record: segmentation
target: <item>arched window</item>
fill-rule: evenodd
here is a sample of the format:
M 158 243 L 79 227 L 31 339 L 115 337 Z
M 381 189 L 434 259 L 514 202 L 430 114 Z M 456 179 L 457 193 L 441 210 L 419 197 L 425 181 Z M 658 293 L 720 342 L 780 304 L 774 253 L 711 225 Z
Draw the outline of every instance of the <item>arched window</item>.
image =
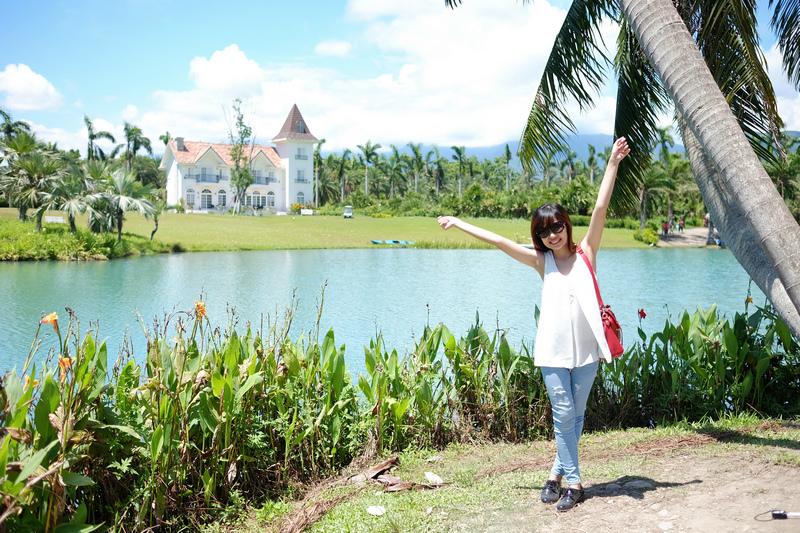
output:
M 302 134 L 306 133 L 304 122 L 301 120 L 297 122 L 297 132 Z
M 301 205 L 305 205 L 305 196 L 303 192 L 298 192 L 297 197 L 297 203 Z
M 212 205 L 212 195 L 211 190 L 205 189 L 201 191 L 200 198 L 201 202 L 200 209 L 209 209 Z
M 194 204 L 195 202 L 195 193 L 193 189 L 188 189 L 186 192 L 185 199 L 187 207 Z
M 275 196 L 274 192 L 271 191 L 267 193 L 267 207 L 270 208 L 274 208 L 275 206 Z
M 252 205 L 254 208 L 263 207 L 264 203 L 264 199 L 262 197 L 259 191 L 254 191 L 252 197 Z
M 218 191 L 217 196 L 218 200 L 217 201 L 217 205 L 222 207 L 226 206 L 226 191 L 223 189 Z

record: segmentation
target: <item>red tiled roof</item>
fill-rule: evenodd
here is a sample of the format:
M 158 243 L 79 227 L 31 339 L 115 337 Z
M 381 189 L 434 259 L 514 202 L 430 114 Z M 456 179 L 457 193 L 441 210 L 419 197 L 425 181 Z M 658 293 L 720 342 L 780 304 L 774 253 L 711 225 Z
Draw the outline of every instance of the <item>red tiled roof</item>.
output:
M 233 145 L 220 143 L 215 143 L 188 141 L 183 142 L 185 150 L 179 151 L 175 139 L 170 139 L 169 145 L 176 159 L 179 163 L 190 164 L 194 164 L 205 154 L 212 149 L 222 160 L 227 166 L 234 166 L 234 162 L 230 154 Z M 282 168 L 281 159 L 273 146 L 256 145 L 245 147 L 245 154 L 252 160 L 262 151 L 275 167 Z

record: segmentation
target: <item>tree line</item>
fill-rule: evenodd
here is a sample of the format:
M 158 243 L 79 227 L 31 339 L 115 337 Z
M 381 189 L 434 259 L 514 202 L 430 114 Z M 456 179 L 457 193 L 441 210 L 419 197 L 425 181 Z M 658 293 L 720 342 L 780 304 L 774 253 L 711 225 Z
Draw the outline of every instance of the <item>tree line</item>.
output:
M 586 160 L 570 148 L 549 151 L 544 163 L 528 171 L 512 165 L 513 156 L 508 144 L 502 156 L 480 160 L 463 146 L 453 146 L 448 150 L 434 145 L 423 151 L 423 144 L 410 142 L 401 147 L 390 143 L 388 151 L 369 140 L 354 151 L 348 149 L 322 157 L 323 138 L 314 149 L 315 191 L 308 205 L 335 213 L 347 203 L 366 213 L 430 216 L 446 212 L 466 216 L 512 218 L 526 218 L 542 203 L 559 202 L 576 215 L 590 215 L 599 184 L 596 180 L 611 153 L 609 144 L 601 150 L 590 144 Z M 125 122 L 125 140 L 107 153 L 98 146 L 99 138 L 117 143 L 111 132 L 97 130 L 87 116 L 87 157 L 83 158 L 77 150 L 60 150 L 55 144 L 40 142 L 25 121 L 15 121 L 8 112 L 0 109 L 3 118 L 0 145 L 0 201 L 18 209 L 20 220 L 34 219 L 39 231 L 46 211 L 64 211 L 73 233 L 78 215 L 88 213 L 88 227 L 95 232 L 116 232 L 120 241 L 125 211 L 135 211 L 154 219 L 157 231 L 158 217 L 168 207 L 163 200 L 166 179 L 150 141 L 137 126 Z M 658 128 L 658 136 L 648 149 L 653 156 L 636 189 L 637 202 L 628 208 L 616 207 L 616 218 L 638 219 L 638 229 L 676 223 L 678 219 L 699 223 L 706 210 L 688 160 L 682 153 L 670 151 L 676 145 L 669 128 Z M 764 163 L 778 188 L 795 215 L 800 217 L 800 156 L 797 152 L 798 138 L 783 134 L 781 150 L 788 156 Z M 168 131 L 159 138 L 166 145 L 171 138 Z M 245 180 L 245 189 L 253 182 Z M 230 136 L 233 143 L 239 134 Z

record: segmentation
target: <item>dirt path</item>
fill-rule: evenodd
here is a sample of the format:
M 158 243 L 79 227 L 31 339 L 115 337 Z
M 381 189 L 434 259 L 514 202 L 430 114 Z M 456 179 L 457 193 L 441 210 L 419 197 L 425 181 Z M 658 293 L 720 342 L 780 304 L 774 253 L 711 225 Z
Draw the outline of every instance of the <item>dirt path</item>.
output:
M 586 500 L 568 512 L 558 512 L 553 505 L 545 505 L 538 501 L 540 487 L 518 487 L 525 490 L 517 508 L 506 508 L 491 517 L 475 517 L 460 524 L 454 531 L 481 531 L 503 533 L 519 533 L 527 531 L 567 531 L 592 533 L 643 532 L 739 533 L 746 532 L 800 532 L 800 519 L 773 520 L 770 511 L 774 509 L 800 512 L 800 467 L 797 462 L 798 441 L 779 437 L 764 439 L 764 446 L 743 445 L 737 449 L 719 445 L 719 437 L 698 435 L 690 437 L 663 439 L 613 450 L 594 448 L 580 460 L 589 469 L 596 472 L 597 464 L 631 461 L 635 468 L 630 475 L 609 479 L 585 479 Z M 773 447 L 786 449 L 788 453 L 778 451 Z
M 346 529 L 355 532 L 379 531 L 470 532 L 512 533 L 562 531 L 594 533 L 636 532 L 717 533 L 763 532 L 774 533 L 800 532 L 800 518 L 772 520 L 771 510 L 800 511 L 800 424 L 768 421 L 744 430 L 691 432 L 667 436 L 648 436 L 647 430 L 618 431 L 585 435 L 581 442 L 581 464 L 587 500 L 565 513 L 538 500 L 556 449 L 554 441 L 538 441 L 527 444 L 494 444 L 443 451 L 435 467 L 427 459 L 421 465 L 401 467 L 397 473 L 401 478 L 416 479 L 421 474 L 414 469 L 435 469 L 453 483 L 436 491 L 387 494 L 380 501 L 394 518 L 391 523 L 368 517 L 363 510 L 373 504 L 381 488 L 364 487 L 354 495 L 354 520 Z M 323 498 L 324 488 L 276 523 L 232 530 L 238 532 L 265 531 L 299 532 L 350 497 L 339 491 L 334 499 Z M 322 526 L 318 531 L 340 531 L 342 524 Z M 477 500 L 468 496 L 473 493 L 481 495 Z M 306 518 L 309 510 L 316 516 Z M 329 486 L 343 486 L 338 481 Z M 424 514 L 425 521 L 415 520 Z
M 658 246 L 663 247 L 702 247 L 706 245 L 708 234 L 708 229 L 704 227 L 686 229 L 682 232 L 673 232 L 666 235 L 659 234 L 660 238 Z

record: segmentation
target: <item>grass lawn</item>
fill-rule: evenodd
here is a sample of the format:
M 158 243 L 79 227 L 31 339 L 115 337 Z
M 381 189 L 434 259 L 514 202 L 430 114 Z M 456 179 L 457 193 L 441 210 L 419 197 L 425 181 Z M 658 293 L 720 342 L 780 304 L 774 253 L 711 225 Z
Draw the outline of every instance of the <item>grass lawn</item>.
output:
M 337 248 L 366 248 L 385 245 L 373 245 L 371 240 L 397 240 L 414 241 L 414 247 L 437 248 L 460 248 L 489 247 L 460 231 L 440 229 L 434 218 L 416 217 L 375 218 L 364 216 L 348 219 L 336 216 L 238 216 L 211 214 L 186 214 L 168 213 L 159 218 L 159 228 L 154 239 L 171 244 L 178 243 L 185 251 L 216 251 Z M 530 222 L 526 220 L 490 219 L 466 219 L 473 223 L 521 243 L 530 244 Z M 631 229 L 605 229 L 603 241 L 603 248 L 627 248 L 646 247 L 643 243 L 633 239 Z M 122 234 L 134 234 L 148 239 L 154 226 L 153 222 L 136 213 L 127 213 Z M 0 221 L 16 219 L 17 211 L 11 208 L 0 208 Z M 575 227 L 574 234 L 576 241 L 585 235 L 586 227 Z M 83 216 L 77 226 L 87 227 Z M 60 215 L 56 212 L 47 215 Z

